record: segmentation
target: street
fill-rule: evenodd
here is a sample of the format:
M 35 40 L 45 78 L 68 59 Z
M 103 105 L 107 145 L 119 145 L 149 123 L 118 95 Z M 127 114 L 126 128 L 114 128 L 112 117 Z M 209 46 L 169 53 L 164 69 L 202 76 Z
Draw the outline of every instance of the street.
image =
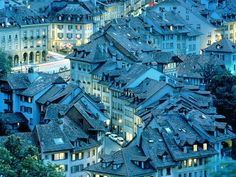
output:
M 52 52 L 48 52 L 47 59 L 48 57 L 48 62 L 46 63 L 36 64 L 32 64 L 20 66 L 14 67 L 11 69 L 15 72 L 27 72 L 27 71 L 29 67 L 33 67 L 34 69 L 34 71 L 39 72 L 54 73 L 58 73 L 60 69 L 64 68 L 62 69 L 68 70 L 70 67 L 70 61 L 67 59 L 65 59 L 65 55 L 63 55 L 56 53 Z

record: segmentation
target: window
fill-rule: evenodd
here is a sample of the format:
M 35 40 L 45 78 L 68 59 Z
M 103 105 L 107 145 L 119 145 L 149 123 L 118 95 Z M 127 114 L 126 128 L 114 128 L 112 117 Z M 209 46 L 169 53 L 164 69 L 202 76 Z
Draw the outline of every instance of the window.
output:
M 166 174 L 169 175 L 171 175 L 171 168 L 167 168 L 166 170 Z
M 83 164 L 79 164 L 81 165 L 72 166 L 71 169 L 71 173 L 75 173 L 83 170 L 84 167 Z
M 197 159 L 193 159 L 194 165 L 195 166 L 197 166 Z
M 58 171 L 65 172 L 68 170 L 68 166 L 63 164 L 61 164 L 60 166 L 59 164 Z
M 28 103 L 32 103 L 32 97 L 28 97 Z
M 58 33 L 58 38 L 61 39 L 63 38 L 63 33 Z
M 67 38 L 70 39 L 74 36 L 73 35 L 72 33 L 67 33 Z
M 68 25 L 68 30 L 72 30 L 73 29 L 73 25 Z
M 63 25 L 57 25 L 57 27 L 60 31 L 61 30 L 63 29 Z
M 76 37 L 77 39 L 81 39 L 81 35 L 79 34 L 77 34 Z
M 79 32 L 81 30 L 81 26 L 79 25 L 77 25 L 76 28 Z
M 93 155 L 94 157 L 96 152 L 94 148 L 93 153 Z
M 207 150 L 207 143 L 204 143 L 203 146 L 203 150 Z
M 189 159 L 188 162 L 188 166 L 191 167 L 192 165 L 192 159 Z
M 72 161 L 76 160 L 76 154 L 74 153 L 73 152 L 71 157 Z
M 62 160 L 67 159 L 67 153 L 57 153 L 52 155 L 52 160 Z
M 184 161 L 184 167 L 188 166 L 187 165 L 187 161 L 185 159 Z
M 193 145 L 193 150 L 195 153 L 198 149 L 198 146 L 197 145 Z
M 84 158 L 84 154 L 85 153 L 81 152 L 79 153 L 78 154 L 78 159 L 80 160 Z

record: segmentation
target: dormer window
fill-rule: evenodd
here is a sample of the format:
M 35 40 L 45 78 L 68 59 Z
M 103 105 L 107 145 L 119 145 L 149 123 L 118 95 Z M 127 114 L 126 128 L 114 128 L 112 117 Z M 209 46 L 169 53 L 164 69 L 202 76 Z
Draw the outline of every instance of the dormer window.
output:
M 207 150 L 208 147 L 207 143 L 204 143 L 203 145 L 203 149 L 204 151 Z
M 198 145 L 193 145 L 193 151 L 196 152 L 198 151 Z
M 113 164 L 112 166 L 113 170 L 119 169 L 121 165 L 122 164 Z
M 217 49 L 221 49 L 223 47 L 219 44 L 217 44 L 216 47 Z
M 59 16 L 58 19 L 60 22 L 62 20 L 62 16 Z
M 112 162 L 102 162 L 102 167 L 104 168 L 108 167 L 111 163 Z M 113 168 L 114 170 L 114 165 Z

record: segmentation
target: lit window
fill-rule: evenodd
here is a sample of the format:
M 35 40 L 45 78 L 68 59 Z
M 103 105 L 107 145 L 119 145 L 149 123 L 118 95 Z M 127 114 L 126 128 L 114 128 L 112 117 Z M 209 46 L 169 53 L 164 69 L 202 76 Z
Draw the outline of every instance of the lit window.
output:
M 195 167 L 197 164 L 197 159 L 193 159 L 194 165 Z
M 66 154 L 64 153 L 57 153 L 53 155 L 53 157 L 54 155 L 53 160 L 61 160 L 66 159 Z
M 83 159 L 83 152 L 80 152 L 78 155 L 78 159 L 80 160 Z
M 72 159 L 73 161 L 76 160 L 76 154 L 74 152 L 72 155 Z
M 195 153 L 198 149 L 198 146 L 197 145 L 193 145 L 193 150 Z
M 188 166 L 191 167 L 192 165 L 192 159 L 189 159 L 188 162 Z
M 185 159 L 184 161 L 184 167 L 188 166 L 187 165 L 187 161 Z
M 207 143 L 204 143 L 203 146 L 203 150 L 207 150 Z

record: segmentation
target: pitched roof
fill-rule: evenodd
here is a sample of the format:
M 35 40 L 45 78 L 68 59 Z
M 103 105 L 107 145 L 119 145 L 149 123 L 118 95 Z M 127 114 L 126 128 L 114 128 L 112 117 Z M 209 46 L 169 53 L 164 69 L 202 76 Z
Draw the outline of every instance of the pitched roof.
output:
M 15 112 L 17 113 L 0 113 L 0 119 L 4 121 L 5 123 L 9 124 L 24 123 L 28 123 L 28 121 L 25 116 L 21 113 L 19 112 Z
M 50 123 L 46 124 L 36 125 L 36 131 L 39 143 L 40 143 L 40 147 L 42 152 L 53 152 L 58 151 L 69 150 L 73 149 L 73 147 L 66 135 L 64 133 L 56 122 L 52 121 Z M 60 142 L 57 142 L 57 140 L 60 140 Z
M 223 53 L 221 52 L 226 53 L 235 53 L 236 51 L 236 44 L 225 38 L 224 38 L 219 41 L 214 43 L 208 47 L 203 50 L 206 52 L 210 52 Z
M 94 165 L 88 166 L 85 170 L 93 172 L 96 172 L 104 174 L 108 174 L 118 176 L 124 176 L 129 177 L 155 173 L 154 169 L 150 166 L 143 169 L 139 166 L 134 163 L 136 161 L 140 161 L 144 160 L 145 162 L 149 160 L 146 158 L 141 150 L 135 146 L 131 147 L 123 148 L 123 149 L 116 152 L 112 154 L 107 157 L 102 157 L 100 162 Z M 110 164 L 106 167 L 103 167 L 102 163 L 104 162 L 108 162 Z M 114 165 L 119 165 L 119 166 L 116 170 L 114 167 Z
M 40 75 L 34 80 L 32 82 L 25 90 L 20 93 L 20 95 L 27 96 L 34 96 L 45 89 L 53 85 L 54 84 L 64 84 L 65 82 L 61 77 L 56 74 L 50 74 L 40 73 Z

